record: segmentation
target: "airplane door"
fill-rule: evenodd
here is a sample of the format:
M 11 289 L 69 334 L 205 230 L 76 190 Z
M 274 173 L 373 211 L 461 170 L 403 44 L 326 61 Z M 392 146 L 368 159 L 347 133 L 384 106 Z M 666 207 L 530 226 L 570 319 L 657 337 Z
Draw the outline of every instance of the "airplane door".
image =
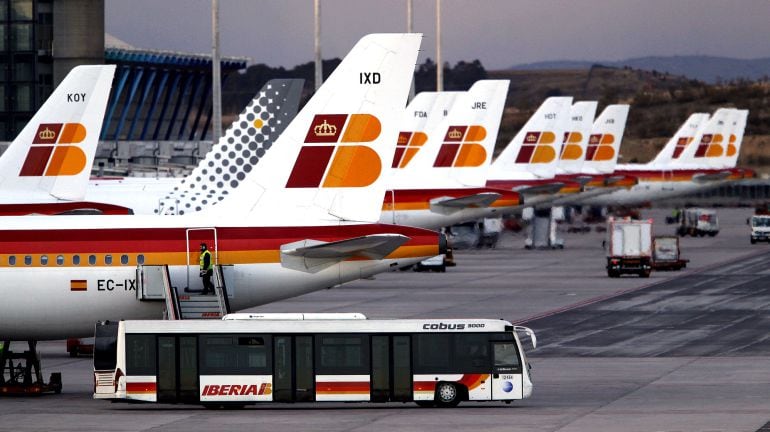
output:
M 395 208 L 395 190 L 386 191 L 384 204 L 383 207 L 383 212 L 388 218 L 387 223 L 396 224 L 395 215 L 396 215 Z
M 186 290 L 193 291 L 201 291 L 203 288 L 203 282 L 199 275 L 200 255 L 200 243 L 206 243 L 208 249 L 212 255 L 213 265 L 218 265 L 218 242 L 216 228 L 194 228 L 186 230 L 186 246 L 187 260 L 186 283 Z

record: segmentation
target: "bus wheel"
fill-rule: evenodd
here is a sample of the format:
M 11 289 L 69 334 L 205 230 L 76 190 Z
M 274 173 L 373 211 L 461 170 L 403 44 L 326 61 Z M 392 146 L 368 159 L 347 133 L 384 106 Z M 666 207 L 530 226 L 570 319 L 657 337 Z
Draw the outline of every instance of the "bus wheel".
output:
M 454 383 L 442 382 L 437 385 L 436 390 L 436 399 L 439 406 L 444 407 L 453 407 L 458 405 L 460 401 L 458 388 Z
M 435 402 L 433 401 L 415 401 L 415 402 L 419 407 L 426 408 L 431 408 L 435 406 Z

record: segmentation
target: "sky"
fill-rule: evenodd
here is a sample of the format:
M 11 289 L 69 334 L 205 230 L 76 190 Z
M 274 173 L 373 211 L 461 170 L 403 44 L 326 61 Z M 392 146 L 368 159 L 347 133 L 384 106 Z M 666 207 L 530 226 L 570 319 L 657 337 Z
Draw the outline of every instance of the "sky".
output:
M 479 59 L 487 69 L 502 69 L 518 64 L 552 60 L 614 60 L 653 55 L 706 55 L 745 58 L 770 57 L 770 0 L 441 0 L 443 60 L 452 63 Z M 221 55 L 251 58 L 249 62 L 288 67 L 313 60 L 313 0 L 219 0 Z M 211 53 L 211 0 L 105 0 L 106 32 L 138 48 L 199 53 Z M 321 0 L 322 54 L 324 58 L 343 57 L 362 35 L 377 32 L 400 32 L 406 30 L 406 0 Z M 435 59 L 435 0 L 414 0 L 414 31 L 425 33 L 419 63 L 429 57 Z

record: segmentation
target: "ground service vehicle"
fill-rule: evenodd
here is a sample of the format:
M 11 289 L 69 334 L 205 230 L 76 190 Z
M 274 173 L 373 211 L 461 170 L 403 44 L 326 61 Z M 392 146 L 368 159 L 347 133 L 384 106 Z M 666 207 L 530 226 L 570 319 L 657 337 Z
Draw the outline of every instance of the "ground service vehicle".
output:
M 317 319 L 311 320 L 237 319 L 212 321 L 150 321 L 136 320 L 97 323 L 95 330 L 95 349 L 94 360 L 95 398 L 122 401 L 201 404 L 208 406 L 240 406 L 257 402 L 342 401 L 413 401 L 422 406 L 455 406 L 461 401 L 515 400 L 530 397 L 532 389 L 528 363 L 516 330 L 525 331 L 536 346 L 534 332 L 502 320 L 482 319 L 411 319 L 407 320 Z
M 608 230 L 607 269 L 609 277 L 618 277 L 622 274 L 637 274 L 641 277 L 649 277 L 652 266 L 652 220 L 637 220 L 608 218 Z
M 681 216 L 681 222 L 677 233 L 681 236 L 703 236 L 708 235 L 713 237 L 717 235 L 719 231 L 719 226 L 717 213 L 715 209 L 689 208 L 684 210 Z
M 761 241 L 765 241 L 770 242 L 770 214 L 757 214 L 752 216 L 750 220 L 751 230 L 751 244 Z
M 675 236 L 655 236 L 653 240 L 653 256 L 652 267 L 656 270 L 680 270 L 685 267 L 690 260 L 681 258 L 680 253 L 679 238 Z

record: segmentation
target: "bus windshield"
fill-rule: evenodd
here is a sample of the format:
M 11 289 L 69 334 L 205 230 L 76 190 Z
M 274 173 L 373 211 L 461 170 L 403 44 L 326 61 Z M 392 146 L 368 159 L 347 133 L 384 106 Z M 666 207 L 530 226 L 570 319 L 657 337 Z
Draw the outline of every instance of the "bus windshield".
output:
M 117 350 L 118 322 L 97 323 L 95 330 L 94 352 L 93 357 L 95 370 L 110 370 L 116 367 Z

